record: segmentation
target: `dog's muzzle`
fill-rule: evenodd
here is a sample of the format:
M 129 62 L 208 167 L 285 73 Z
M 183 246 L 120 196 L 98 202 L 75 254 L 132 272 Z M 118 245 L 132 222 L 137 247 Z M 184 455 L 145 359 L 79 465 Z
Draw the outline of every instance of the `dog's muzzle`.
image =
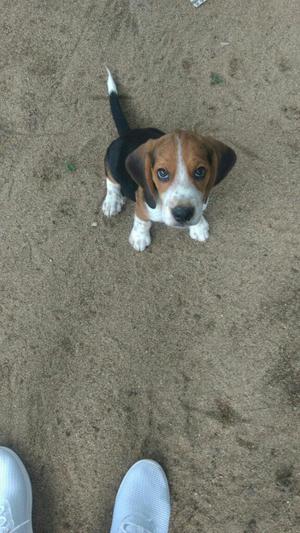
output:
M 180 224 L 185 224 L 189 222 L 193 217 L 195 213 L 195 207 L 191 206 L 178 205 L 172 209 L 171 210 L 172 215 L 176 222 Z

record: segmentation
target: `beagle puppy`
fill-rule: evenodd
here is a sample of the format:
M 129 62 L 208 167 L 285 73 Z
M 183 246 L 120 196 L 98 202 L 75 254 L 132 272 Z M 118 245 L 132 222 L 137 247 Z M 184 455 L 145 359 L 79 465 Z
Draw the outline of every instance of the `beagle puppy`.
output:
M 179 130 L 166 134 L 155 128 L 130 129 L 121 108 L 115 83 L 109 69 L 107 83 L 112 115 L 120 136 L 109 145 L 105 157 L 105 166 L 107 191 L 102 207 L 103 213 L 110 218 L 120 212 L 127 198 L 136 202 L 134 223 L 128 240 L 135 250 L 142 251 L 151 243 L 150 229 L 153 222 L 163 222 L 168 226 L 188 229 L 191 238 L 198 241 L 206 241 L 209 234 L 209 226 L 203 215 L 207 205 L 211 189 L 229 173 L 236 161 L 236 154 L 231 148 L 211 137 L 197 135 L 184 130 Z

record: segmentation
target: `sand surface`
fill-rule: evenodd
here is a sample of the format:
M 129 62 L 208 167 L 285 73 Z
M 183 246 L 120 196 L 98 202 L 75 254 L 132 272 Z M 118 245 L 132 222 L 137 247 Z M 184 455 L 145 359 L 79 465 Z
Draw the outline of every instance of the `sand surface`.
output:
M 11 446 L 22 456 L 33 480 L 35 532 L 40 533 L 101 533 L 109 530 L 113 501 L 120 479 L 133 462 L 142 457 L 158 458 L 168 473 L 172 494 L 173 508 L 171 533 L 288 533 L 300 530 L 299 429 L 299 363 L 297 343 L 297 292 L 299 277 L 297 222 L 299 111 L 296 80 L 299 64 L 296 20 L 298 1 L 210 0 L 197 10 L 187 0 L 149 1 L 143 0 L 0 0 L 0 161 L 1 344 L 0 365 L 0 443 Z M 135 253 L 128 243 L 134 204 L 109 222 L 98 211 L 104 193 L 103 158 L 107 146 L 116 135 L 106 96 L 104 63 L 115 75 L 128 119 L 133 126 L 153 126 L 169 131 L 178 126 L 212 134 L 235 148 L 238 164 L 214 193 L 207 213 L 211 231 L 207 244 L 196 244 L 183 232 L 155 225 L 151 249 L 143 254 Z M 223 84 L 211 85 L 211 72 L 221 75 Z

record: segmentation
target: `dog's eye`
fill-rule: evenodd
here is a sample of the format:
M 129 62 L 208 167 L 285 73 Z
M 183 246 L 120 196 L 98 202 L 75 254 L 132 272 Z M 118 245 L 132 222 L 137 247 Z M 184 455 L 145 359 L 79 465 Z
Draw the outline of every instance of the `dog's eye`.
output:
M 194 171 L 194 175 L 195 179 L 201 180 L 205 177 L 206 171 L 205 167 L 199 167 Z
M 157 171 L 157 175 L 160 181 L 168 181 L 169 179 L 169 175 L 166 169 L 162 168 L 159 168 Z

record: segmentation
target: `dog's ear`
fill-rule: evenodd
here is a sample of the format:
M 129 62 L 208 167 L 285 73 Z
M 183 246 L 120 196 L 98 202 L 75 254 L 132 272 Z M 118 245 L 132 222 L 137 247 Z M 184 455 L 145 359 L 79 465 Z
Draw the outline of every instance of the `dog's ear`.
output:
M 221 181 L 223 180 L 233 167 L 236 161 L 236 155 L 233 149 L 219 141 L 211 137 L 205 137 L 207 144 L 211 150 L 211 161 L 213 169 L 214 181 L 211 186 L 217 185 Z
M 156 208 L 156 203 L 157 191 L 152 178 L 153 156 L 154 143 L 151 139 L 144 144 L 140 146 L 126 157 L 125 165 L 128 172 L 135 182 L 140 186 L 141 186 L 144 192 L 144 197 L 147 204 L 152 208 Z

